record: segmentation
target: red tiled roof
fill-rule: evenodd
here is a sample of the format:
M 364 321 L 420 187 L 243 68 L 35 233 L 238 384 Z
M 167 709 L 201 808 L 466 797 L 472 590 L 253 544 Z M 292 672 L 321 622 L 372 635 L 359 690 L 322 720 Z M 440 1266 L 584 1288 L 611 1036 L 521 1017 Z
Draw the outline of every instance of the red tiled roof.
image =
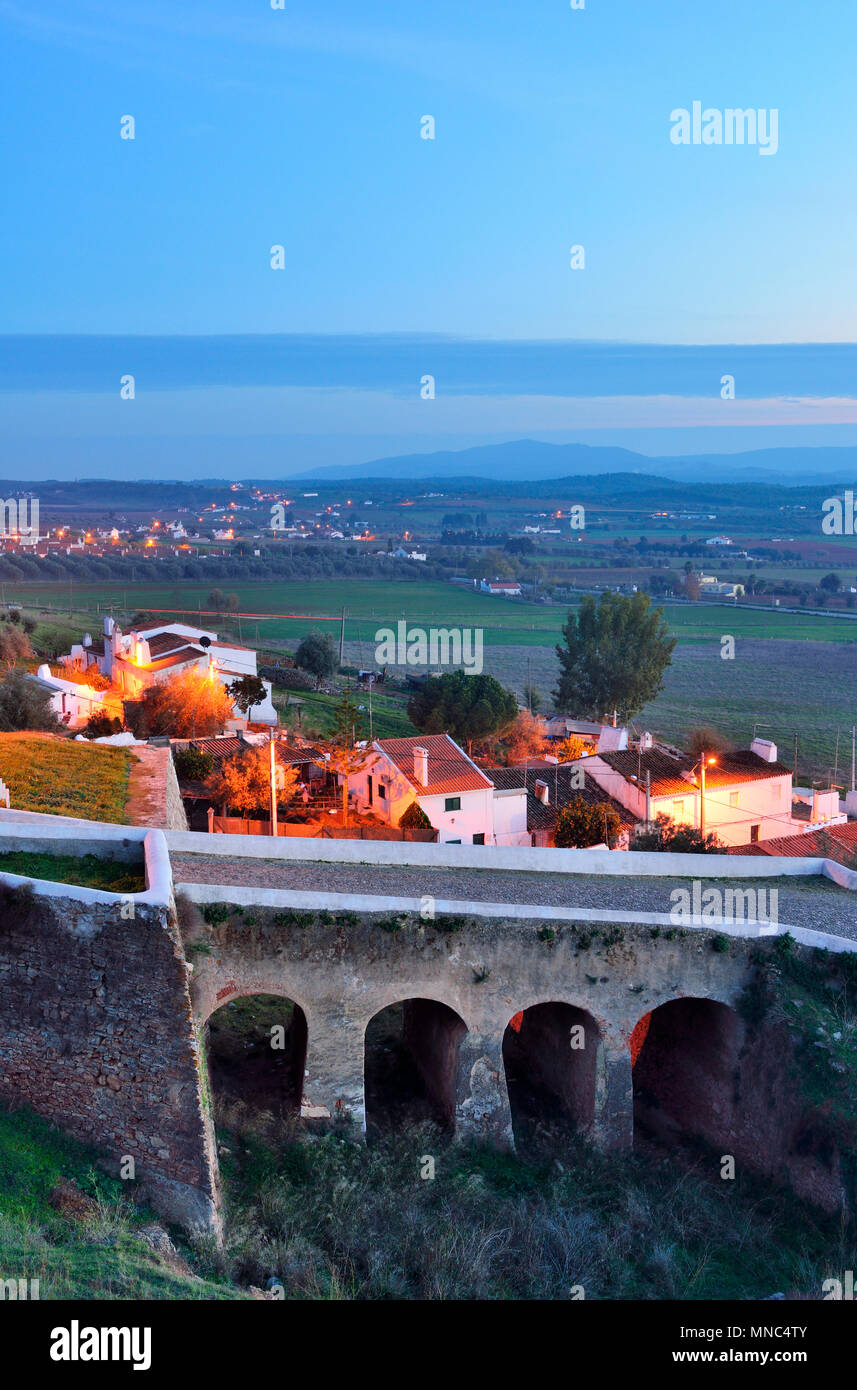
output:
M 693 789 L 695 783 L 682 773 L 692 774 L 698 761 L 686 755 L 676 757 L 656 748 L 646 751 L 626 750 L 598 754 L 602 761 L 626 779 L 645 787 L 647 773 L 651 773 L 651 796 L 682 795 Z M 745 782 L 791 775 L 791 769 L 780 762 L 769 763 L 749 750 L 738 750 L 727 754 L 717 755 L 717 763 L 706 768 L 706 785 L 711 788 L 732 786 Z
M 844 824 L 824 826 L 814 831 L 761 841 L 751 846 L 737 846 L 729 848 L 728 853 L 748 853 L 760 856 L 803 857 L 821 857 L 831 859 L 853 868 L 857 859 L 857 821 Z
M 578 788 L 576 774 L 579 765 L 552 765 L 545 767 L 493 767 L 486 769 L 498 790 L 515 790 L 527 787 L 527 830 L 555 829 L 557 813 L 576 799 L 593 806 L 608 805 L 616 812 L 623 828 L 628 829 L 638 824 L 635 816 L 601 788 L 589 774 L 584 772 L 584 786 Z M 537 780 L 547 784 L 549 800 L 547 806 L 534 794 Z
M 377 740 L 377 746 L 390 759 L 416 790 L 428 794 L 440 794 L 492 788 L 493 783 L 464 753 L 447 734 Z M 428 755 L 428 784 L 425 788 L 414 776 L 414 748 L 426 748 Z

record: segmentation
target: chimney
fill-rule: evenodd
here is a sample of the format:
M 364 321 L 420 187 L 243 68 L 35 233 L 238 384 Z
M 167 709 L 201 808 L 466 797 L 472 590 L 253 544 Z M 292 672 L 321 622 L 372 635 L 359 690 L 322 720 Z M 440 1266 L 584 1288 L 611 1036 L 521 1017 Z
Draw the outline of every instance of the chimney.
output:
M 115 622 L 112 616 L 105 616 L 103 624 L 103 630 L 105 638 L 112 638 L 115 625 Z
M 772 763 L 777 761 L 777 745 L 769 740 L 756 737 L 752 740 L 750 750 L 766 762 Z
M 545 805 L 549 805 L 549 787 L 547 782 L 539 779 L 535 781 L 534 792 L 535 796 Z
M 428 759 L 429 755 L 428 750 L 422 747 L 416 746 L 413 748 L 414 770 L 414 778 L 422 787 L 427 787 L 428 783 Z

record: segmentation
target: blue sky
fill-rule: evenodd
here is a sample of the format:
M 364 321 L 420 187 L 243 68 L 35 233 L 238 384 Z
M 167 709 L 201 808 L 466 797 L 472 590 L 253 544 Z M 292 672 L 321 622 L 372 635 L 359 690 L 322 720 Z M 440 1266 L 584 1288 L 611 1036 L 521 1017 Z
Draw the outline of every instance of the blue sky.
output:
M 439 0 L 431 4 L 289 0 L 277 11 L 268 0 L 138 1 L 0 0 L 2 335 L 60 335 L 25 352 L 13 336 L 0 340 L 0 426 L 8 437 L 7 476 L 18 458 L 58 470 L 66 440 L 92 441 L 92 461 L 123 468 L 140 459 L 140 439 L 282 437 L 294 465 L 392 452 L 527 436 L 638 444 L 644 435 L 668 453 L 722 429 L 726 448 L 768 444 L 770 430 L 838 431 L 836 443 L 857 440 L 851 356 L 796 350 L 790 361 L 727 346 L 857 342 L 857 186 L 855 179 L 857 32 L 853 0 L 810 7 L 801 1 L 590 0 L 577 12 L 564 0 Z M 674 146 L 670 113 L 700 100 L 704 107 L 777 109 L 780 143 L 771 158 L 751 146 Z M 138 336 L 289 335 L 266 359 L 264 342 L 237 359 L 229 344 L 166 348 L 154 363 Z M 610 352 L 557 356 L 544 340 L 722 346 L 722 352 L 651 357 Z M 116 366 L 137 377 L 137 399 L 119 409 Z M 79 334 L 122 340 L 111 357 L 68 340 Z M 437 399 L 421 401 L 418 377 L 436 374 Z M 736 400 L 720 401 L 720 374 L 735 373 Z M 570 245 L 585 246 L 585 270 L 569 269 Z M 436 140 L 420 139 L 421 116 L 435 117 Z M 136 121 L 135 140 L 119 139 L 122 115 Z M 268 254 L 282 244 L 286 268 L 272 271 Z M 469 392 L 466 342 L 494 343 L 474 351 Z M 212 360 L 233 365 L 213 377 Z

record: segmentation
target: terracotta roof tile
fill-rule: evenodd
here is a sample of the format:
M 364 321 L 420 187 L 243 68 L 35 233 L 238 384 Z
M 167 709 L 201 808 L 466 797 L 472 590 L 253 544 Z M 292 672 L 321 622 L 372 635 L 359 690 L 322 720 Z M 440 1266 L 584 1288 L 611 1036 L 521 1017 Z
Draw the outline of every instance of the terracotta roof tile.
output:
M 493 784 L 489 777 L 478 768 L 447 734 L 375 740 L 377 745 L 416 789 L 426 794 L 440 794 L 492 788 Z M 414 750 L 418 746 L 428 751 L 428 785 L 423 787 L 414 774 Z

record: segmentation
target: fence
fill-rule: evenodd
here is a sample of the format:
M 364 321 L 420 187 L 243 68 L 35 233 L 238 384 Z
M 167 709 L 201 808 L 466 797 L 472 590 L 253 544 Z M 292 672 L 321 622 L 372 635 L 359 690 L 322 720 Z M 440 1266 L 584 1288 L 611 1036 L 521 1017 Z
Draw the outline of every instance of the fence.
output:
M 379 841 L 414 841 L 432 843 L 437 842 L 437 831 L 433 829 L 401 829 L 385 826 L 328 826 L 317 822 L 293 823 L 279 821 L 277 828 L 278 836 L 324 839 L 372 840 Z M 209 832 L 216 834 L 263 836 L 271 836 L 270 820 L 220 816 L 209 811 Z

